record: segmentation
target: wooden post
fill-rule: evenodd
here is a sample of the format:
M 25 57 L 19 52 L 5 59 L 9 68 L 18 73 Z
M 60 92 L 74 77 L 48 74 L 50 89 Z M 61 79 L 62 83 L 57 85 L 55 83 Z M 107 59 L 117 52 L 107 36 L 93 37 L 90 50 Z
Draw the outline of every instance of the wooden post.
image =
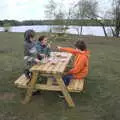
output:
M 36 81 L 38 76 L 38 72 L 34 71 L 36 72 L 33 72 L 31 81 L 30 82 L 28 85 L 27 91 L 24 101 L 22 103 L 24 104 L 29 102 L 31 98 L 33 90 L 35 86 Z
M 69 93 L 68 92 L 68 91 L 65 85 L 63 80 L 62 79 L 60 75 L 56 76 L 56 79 L 61 89 L 61 91 L 63 94 L 65 98 L 65 99 L 67 102 L 70 108 L 71 107 L 75 107 L 75 105 Z
M 48 77 L 47 80 L 47 85 L 50 86 L 51 86 L 53 81 L 52 78 Z

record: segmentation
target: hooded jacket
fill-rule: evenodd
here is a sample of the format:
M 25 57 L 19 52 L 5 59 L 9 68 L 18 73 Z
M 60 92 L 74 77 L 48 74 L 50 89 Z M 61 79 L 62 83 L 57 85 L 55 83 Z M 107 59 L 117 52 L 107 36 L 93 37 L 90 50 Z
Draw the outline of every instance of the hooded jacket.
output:
M 51 51 L 49 47 L 46 46 L 48 45 L 42 45 L 41 42 L 37 41 L 36 45 L 35 46 L 38 53 L 48 55 L 46 56 L 50 56 L 50 53 Z
M 88 74 L 88 61 L 89 51 L 85 50 L 86 51 L 82 51 L 71 48 L 60 48 L 61 51 L 63 51 L 67 52 L 72 53 L 75 57 L 73 65 L 73 68 L 69 70 L 68 74 L 72 74 L 75 79 L 80 79 L 80 80 L 85 78 Z

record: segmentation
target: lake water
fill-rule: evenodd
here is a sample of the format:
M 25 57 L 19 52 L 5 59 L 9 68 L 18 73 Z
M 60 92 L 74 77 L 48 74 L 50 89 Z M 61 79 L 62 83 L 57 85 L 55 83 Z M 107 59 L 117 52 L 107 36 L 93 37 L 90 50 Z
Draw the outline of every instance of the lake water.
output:
M 49 32 L 50 30 L 51 28 L 53 32 L 60 32 L 62 31 L 56 30 L 56 28 L 60 28 L 62 26 L 57 26 L 43 25 L 33 25 L 31 26 L 14 26 L 10 28 L 10 32 L 24 32 L 29 29 L 32 29 L 36 31 L 37 32 Z M 104 32 L 101 26 L 83 26 L 83 30 L 82 35 L 87 35 L 100 36 L 104 36 Z M 74 34 L 78 34 L 77 30 L 79 29 L 80 31 L 80 26 L 69 26 L 69 28 L 70 29 L 66 30 L 66 33 Z M 108 36 L 112 36 L 112 33 L 110 27 L 107 27 L 105 28 L 108 34 Z M 0 31 L 4 31 L 4 28 L 2 27 L 0 27 Z

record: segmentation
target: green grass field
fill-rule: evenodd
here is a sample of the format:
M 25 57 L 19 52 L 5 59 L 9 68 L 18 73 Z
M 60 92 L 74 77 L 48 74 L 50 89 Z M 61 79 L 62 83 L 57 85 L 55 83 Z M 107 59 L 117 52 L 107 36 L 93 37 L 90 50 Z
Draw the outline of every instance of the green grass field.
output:
M 87 78 L 87 89 L 85 93 L 72 93 L 72 96 L 76 104 L 76 108 L 69 108 L 64 100 L 58 97 L 56 92 L 48 92 L 42 91 L 41 95 L 33 96 L 32 101 L 28 104 L 24 105 L 20 103 L 23 97 L 23 93 L 25 93 L 25 90 L 19 89 L 14 86 L 14 82 L 21 74 L 23 70 L 23 42 L 24 38 L 22 33 L 5 33 L 1 32 L 0 35 L 0 120 L 120 120 L 120 39 L 113 38 L 95 37 L 82 37 L 86 42 L 90 51 L 91 51 L 90 64 L 89 74 Z M 73 46 L 73 41 L 75 43 L 74 36 L 68 35 L 63 38 L 59 38 L 54 42 L 52 44 L 53 49 L 55 49 L 55 45 L 69 46 Z

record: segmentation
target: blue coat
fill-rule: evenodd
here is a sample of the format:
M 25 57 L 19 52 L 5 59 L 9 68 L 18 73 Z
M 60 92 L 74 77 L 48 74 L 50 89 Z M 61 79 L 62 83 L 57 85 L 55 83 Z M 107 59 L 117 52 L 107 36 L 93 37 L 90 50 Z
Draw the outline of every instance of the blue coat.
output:
M 43 45 L 38 41 L 37 41 L 35 46 L 36 46 L 37 53 L 44 54 L 47 56 L 50 56 L 50 53 L 51 51 L 49 47 L 46 46 L 48 45 Z

